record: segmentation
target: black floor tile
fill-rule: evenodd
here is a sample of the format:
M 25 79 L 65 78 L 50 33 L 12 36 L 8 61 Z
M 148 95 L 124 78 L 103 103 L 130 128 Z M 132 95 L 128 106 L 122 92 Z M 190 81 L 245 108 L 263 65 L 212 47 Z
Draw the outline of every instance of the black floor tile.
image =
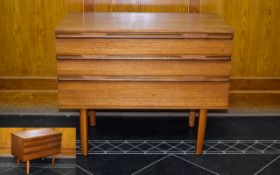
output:
M 91 173 L 86 170 L 82 169 L 78 167 L 77 167 L 76 171 L 76 175 L 91 175 L 94 173 Z
M 51 171 L 61 174 L 65 175 L 63 174 L 68 174 L 76 170 L 76 167 L 70 168 L 66 168 L 60 167 L 62 168 L 54 168 L 56 167 L 50 169 L 53 170 Z
M 162 155 L 88 155 L 87 157 L 79 156 L 77 156 L 77 163 L 78 167 L 79 167 L 86 170 L 95 175 L 129 175 L 134 172 L 146 166 L 155 161 L 165 156 Z M 82 170 L 78 168 L 77 171 L 81 173 Z
M 262 139 L 269 140 L 280 140 L 280 118 L 274 117 L 235 117 L 231 118 L 223 117 L 221 118 L 210 118 L 207 122 L 207 130 L 206 139 L 214 139 L 235 140 L 235 139 L 242 140 L 264 140 Z
M 3 175 L 7 173 L 8 172 L 14 168 L 6 167 L 0 167 L 0 174 Z
M 163 140 L 196 140 L 197 128 L 189 128 L 188 125 L 187 118 L 179 117 L 168 118 L 148 117 L 143 118 L 115 117 L 107 117 L 101 118 L 97 117 L 97 127 L 89 127 L 89 139 L 100 140 L 131 140 L 135 139 L 142 140 L 140 139 L 146 140 L 150 139 Z M 276 140 L 280 139 L 280 118 L 272 117 L 233 117 L 229 118 L 217 117 L 209 117 L 207 122 L 206 135 L 205 139 L 212 140 L 271 140 Z M 79 133 L 77 137 L 79 140 Z
M 97 127 L 89 127 L 89 139 L 102 140 L 106 139 L 109 140 L 128 139 L 126 140 L 133 139 L 182 139 L 184 138 L 195 139 L 196 135 L 196 130 L 188 128 L 186 118 L 126 118 L 118 118 L 109 117 L 105 118 L 97 118 Z
M 3 174 L 4 175 L 25 175 L 26 174 L 25 171 L 20 168 L 11 168 L 11 169 L 7 171 L 1 172 L 1 175 Z M 32 171 L 29 172 L 32 173 Z
M 50 169 L 42 169 L 40 170 L 36 171 L 38 172 L 31 173 L 31 175 L 64 175 L 64 174 L 53 171 Z
M 77 168 L 74 169 L 64 175 L 79 175 L 81 174 L 77 173 Z
M 192 175 L 211 175 L 216 174 L 215 172 L 211 172 L 206 170 L 206 169 L 196 166 L 188 162 L 178 158 L 171 155 L 162 160 L 142 169 L 139 170 L 132 174 L 135 175 L 157 175 L 155 174 L 162 175 L 187 175 L 185 174 Z
M 232 155 L 228 154 L 222 154 L 216 155 L 218 154 L 214 155 L 204 155 L 200 156 L 192 155 L 175 155 L 177 156 L 184 159 L 211 170 L 216 172 L 222 175 L 252 175 L 258 171 L 260 169 L 278 156 L 279 155 L 259 154 L 236 154 Z
M 279 175 L 280 173 L 280 156 L 278 156 L 276 161 L 273 162 L 266 167 L 265 167 L 257 174 L 262 175 Z

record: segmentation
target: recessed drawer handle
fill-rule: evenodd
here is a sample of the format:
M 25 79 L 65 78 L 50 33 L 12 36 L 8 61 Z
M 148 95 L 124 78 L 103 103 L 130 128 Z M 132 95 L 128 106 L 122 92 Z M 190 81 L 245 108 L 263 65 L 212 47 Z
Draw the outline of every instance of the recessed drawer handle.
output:
M 58 79 L 60 81 L 103 81 L 120 82 L 124 81 L 135 82 L 228 82 L 229 78 L 228 77 L 220 76 L 59 76 Z
M 129 39 L 177 39 L 212 39 L 210 38 L 217 39 L 232 39 L 232 34 L 218 34 L 212 33 L 214 34 L 198 33 L 189 33 L 175 34 L 169 33 L 163 34 L 143 33 L 79 33 L 67 34 L 63 33 L 65 34 L 56 34 L 57 39 L 58 38 L 117 38 L 122 39 L 120 38 Z
M 193 60 L 216 61 L 230 61 L 232 57 L 228 56 L 213 56 L 193 55 L 168 55 L 164 56 L 160 55 L 67 55 L 69 56 L 66 55 L 62 56 L 57 56 L 57 59 L 60 60 Z

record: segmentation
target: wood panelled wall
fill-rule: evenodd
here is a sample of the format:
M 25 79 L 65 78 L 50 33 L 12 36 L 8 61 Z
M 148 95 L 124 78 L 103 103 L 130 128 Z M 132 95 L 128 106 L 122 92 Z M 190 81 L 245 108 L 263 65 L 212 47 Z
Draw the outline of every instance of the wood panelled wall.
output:
M 68 156 L 75 157 L 76 155 L 76 128 L 52 128 L 55 130 L 62 132 L 62 139 L 61 152 L 60 156 Z M 16 132 L 35 129 L 37 128 L 0 128 L 0 155 L 6 155 L 11 153 L 11 133 Z
M 226 21 L 234 27 L 235 32 L 234 48 L 232 66 L 232 79 L 230 99 L 231 107 L 238 108 L 280 108 L 280 39 L 280 0 L 271 0 L 267 1 L 261 0 L 50 0 L 46 1 L 42 0 L 2 0 L 0 3 L 0 107 L 4 108 L 25 107 L 44 107 L 56 108 L 57 102 L 56 79 L 56 61 L 55 54 L 54 29 L 59 22 L 67 13 L 76 12 L 118 12 L 122 11 L 145 12 L 181 12 L 186 13 L 190 12 L 213 13 L 217 13 L 224 17 Z

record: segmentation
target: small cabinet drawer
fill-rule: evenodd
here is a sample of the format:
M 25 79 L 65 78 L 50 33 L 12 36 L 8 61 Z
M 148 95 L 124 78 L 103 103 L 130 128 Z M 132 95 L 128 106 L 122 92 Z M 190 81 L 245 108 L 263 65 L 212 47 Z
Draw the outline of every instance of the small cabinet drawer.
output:
M 52 155 L 59 154 L 61 150 L 60 145 L 57 145 L 57 146 L 44 149 L 36 151 L 32 151 L 27 153 L 24 153 L 22 158 L 20 159 L 23 161 L 30 160 L 38 158 Z
M 200 60 L 198 56 L 192 60 L 190 56 L 188 59 L 184 59 L 184 57 L 170 57 L 166 60 L 165 57 L 151 57 L 146 56 L 138 57 L 131 57 L 127 58 L 113 57 L 107 58 L 99 57 L 101 58 L 96 57 L 96 59 L 86 59 L 83 57 L 71 57 L 72 59 L 65 57 L 59 57 L 62 59 L 58 59 L 57 66 L 57 70 L 58 76 L 88 76 L 111 75 L 182 75 L 205 76 L 230 76 L 230 57 L 218 57 L 214 58 L 201 57 Z
M 24 144 L 24 147 L 31 147 L 39 145 L 42 145 L 54 142 L 61 142 L 61 135 L 56 135 L 52 136 L 46 137 L 35 139 L 31 139 L 25 140 L 23 144 Z
M 184 55 L 213 55 L 230 56 L 232 52 L 232 39 L 144 39 L 114 39 L 110 38 L 106 39 L 86 38 L 56 38 L 56 51 L 57 55 L 72 55 L 93 54 L 100 55 L 101 54 L 121 55 L 142 54 L 144 55 L 148 54 L 153 55 L 157 54 L 160 55 L 171 55 L 175 54 Z
M 45 150 L 47 150 L 55 148 L 60 148 L 61 144 L 61 142 L 59 141 L 55 141 L 57 142 L 49 142 L 44 144 L 31 146 L 30 147 L 26 147 L 24 150 L 24 154 L 29 154 L 42 151 Z
M 166 81 L 158 81 L 154 80 L 148 81 L 128 81 L 124 80 L 120 81 L 113 81 L 111 78 L 110 81 L 70 81 L 60 80 L 58 83 L 58 98 L 60 107 L 67 108 L 84 107 L 96 109 L 172 109 L 182 109 L 195 108 L 193 109 L 206 108 L 214 109 L 225 108 L 228 106 L 228 101 L 229 81 L 220 82 L 218 81 L 209 82 L 205 81 L 199 82 L 184 82 L 183 80 L 173 81 L 170 80 Z

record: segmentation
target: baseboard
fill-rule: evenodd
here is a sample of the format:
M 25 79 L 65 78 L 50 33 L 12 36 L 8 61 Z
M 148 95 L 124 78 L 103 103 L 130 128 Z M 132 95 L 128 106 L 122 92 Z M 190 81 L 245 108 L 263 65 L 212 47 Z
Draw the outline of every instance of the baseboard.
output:
M 57 84 L 56 77 L 0 77 L 0 108 L 4 109 L 7 108 L 46 108 L 57 109 Z M 238 77 L 236 78 L 231 78 L 230 95 L 229 101 L 230 105 L 230 108 L 237 109 L 246 109 L 250 108 L 255 109 L 280 109 L 280 104 L 279 100 L 280 94 L 280 77 Z

